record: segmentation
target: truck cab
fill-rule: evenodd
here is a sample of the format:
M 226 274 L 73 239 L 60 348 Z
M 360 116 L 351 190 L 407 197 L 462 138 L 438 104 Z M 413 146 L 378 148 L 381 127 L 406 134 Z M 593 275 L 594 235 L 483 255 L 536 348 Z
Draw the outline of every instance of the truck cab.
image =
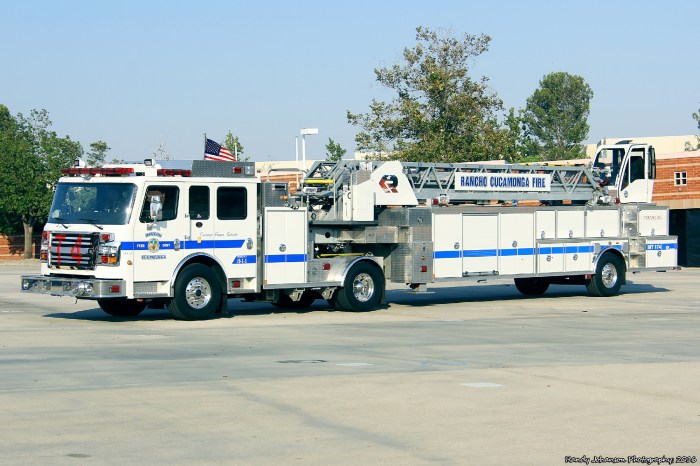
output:
M 225 306 L 225 295 L 259 292 L 258 255 L 258 181 L 254 176 L 254 164 L 242 162 L 233 165 L 207 161 L 195 161 L 199 174 L 190 169 L 165 169 L 148 160 L 141 164 L 109 165 L 102 167 L 72 167 L 64 170 L 64 176 L 59 181 L 42 239 L 40 275 L 22 277 L 22 290 L 96 300 L 105 312 L 118 316 L 138 315 L 148 304 L 167 304 L 174 316 L 184 319 L 204 318 Z M 206 173 L 213 167 L 215 172 L 227 167 L 232 173 Z
M 629 141 L 622 141 L 616 144 L 598 146 L 593 166 L 601 172 L 601 183 L 606 186 L 610 195 L 621 203 L 651 203 L 654 181 L 656 177 L 656 168 L 655 151 L 653 147 L 647 144 L 634 144 Z

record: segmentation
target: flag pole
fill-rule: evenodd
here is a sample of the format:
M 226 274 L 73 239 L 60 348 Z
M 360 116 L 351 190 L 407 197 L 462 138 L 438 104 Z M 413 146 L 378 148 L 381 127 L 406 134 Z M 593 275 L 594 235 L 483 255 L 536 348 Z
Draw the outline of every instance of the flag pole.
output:
M 203 159 L 206 159 L 206 142 L 207 138 L 206 133 L 203 133 L 204 137 L 204 140 Z

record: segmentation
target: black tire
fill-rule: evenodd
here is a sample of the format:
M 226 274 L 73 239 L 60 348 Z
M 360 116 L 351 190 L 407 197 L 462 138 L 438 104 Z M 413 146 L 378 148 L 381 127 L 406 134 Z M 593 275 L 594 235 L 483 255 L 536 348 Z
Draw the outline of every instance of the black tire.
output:
M 333 300 L 334 307 L 338 310 L 354 312 L 362 312 L 374 310 L 378 308 L 382 298 L 384 291 L 385 282 L 383 274 L 379 268 L 366 262 L 360 262 L 353 265 L 346 276 L 343 287 L 337 290 Z
M 619 257 L 611 253 L 605 253 L 599 260 L 597 264 L 595 273 L 587 285 L 588 292 L 593 296 L 600 297 L 609 297 L 619 294 L 620 289 L 625 280 L 625 264 Z
M 532 296 L 545 294 L 550 285 L 548 281 L 542 278 L 533 277 L 531 278 L 514 278 L 515 285 L 518 291 L 524 295 Z
M 110 315 L 117 317 L 131 317 L 136 316 L 142 312 L 147 306 L 147 302 L 140 302 L 134 299 L 99 299 L 98 304 L 103 311 Z
M 308 290 L 303 293 L 299 301 L 294 301 L 287 295 L 281 293 L 279 299 L 271 304 L 277 307 L 288 309 L 304 309 L 309 307 L 319 297 L 317 292 Z
M 168 305 L 168 309 L 172 317 L 178 320 L 204 320 L 212 317 L 219 308 L 222 299 L 221 286 L 216 273 L 208 266 L 201 264 L 192 264 L 182 270 L 175 281 L 174 294 Z

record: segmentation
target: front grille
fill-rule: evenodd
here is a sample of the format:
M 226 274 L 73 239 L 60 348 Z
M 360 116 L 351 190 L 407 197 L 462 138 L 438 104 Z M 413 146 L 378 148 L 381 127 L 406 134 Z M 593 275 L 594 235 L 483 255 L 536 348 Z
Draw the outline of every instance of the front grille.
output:
M 51 236 L 51 243 L 49 259 L 50 266 L 54 268 L 81 270 L 92 270 L 95 266 L 95 261 L 98 242 L 98 233 L 54 232 Z

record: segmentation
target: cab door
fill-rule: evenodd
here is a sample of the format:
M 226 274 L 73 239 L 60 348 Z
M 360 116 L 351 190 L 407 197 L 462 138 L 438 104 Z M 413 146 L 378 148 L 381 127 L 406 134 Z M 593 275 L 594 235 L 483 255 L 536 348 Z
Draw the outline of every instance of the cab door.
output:
M 173 272 L 183 257 L 184 232 L 188 231 L 189 227 L 185 209 L 185 200 L 182 183 L 178 182 L 166 183 L 146 183 L 144 194 L 139 205 L 140 210 L 139 220 L 135 223 L 133 242 L 121 244 L 123 249 L 129 249 L 133 251 L 133 273 L 135 285 L 135 291 L 141 295 L 150 294 L 158 295 L 168 292 L 166 284 L 172 277 Z M 150 203 L 157 195 L 162 206 L 162 218 L 157 220 L 150 217 Z M 144 284 L 151 281 L 150 285 Z
M 649 148 L 649 154 L 646 153 L 645 147 L 634 147 L 629 151 L 629 155 L 623 165 L 620 175 L 620 186 L 618 191 L 621 203 L 651 202 L 653 190 L 653 180 L 655 173 L 655 161 L 653 155 L 653 148 Z
M 211 189 L 209 185 L 204 184 L 200 185 L 192 185 L 187 187 L 187 205 L 188 231 L 189 233 L 184 244 L 187 255 L 196 255 L 201 254 L 213 256 L 215 249 L 215 220 L 211 212 L 211 206 L 213 205 Z
M 229 183 L 212 185 L 212 198 L 215 202 L 214 214 L 214 255 L 223 266 L 230 292 L 256 291 L 258 286 L 257 270 L 258 264 L 258 238 L 257 183 L 253 180 L 243 180 L 235 184 Z

